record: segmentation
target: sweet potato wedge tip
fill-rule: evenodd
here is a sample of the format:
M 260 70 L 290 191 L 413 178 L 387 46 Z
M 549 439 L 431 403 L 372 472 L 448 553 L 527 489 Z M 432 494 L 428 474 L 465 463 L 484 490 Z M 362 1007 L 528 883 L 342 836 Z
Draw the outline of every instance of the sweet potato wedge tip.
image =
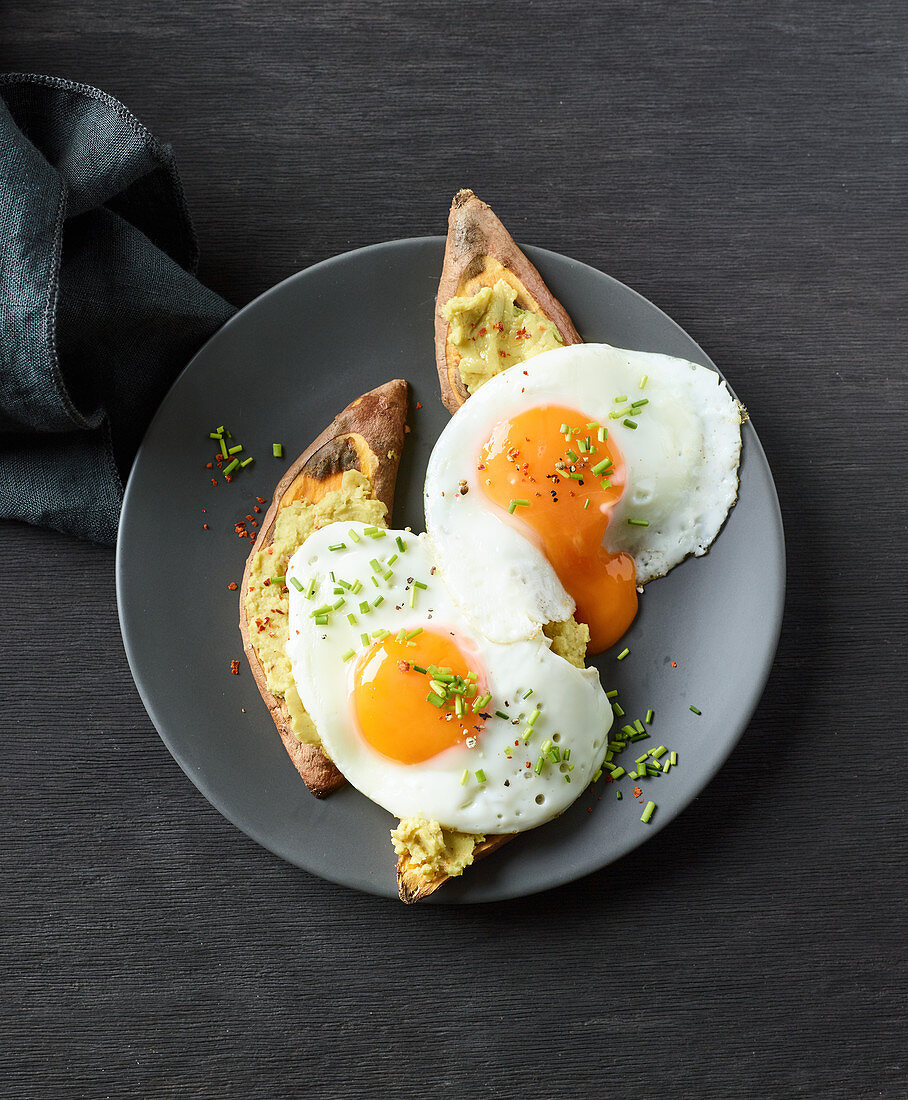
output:
M 518 246 L 495 213 L 470 190 L 461 190 L 455 196 L 451 205 L 443 268 L 436 299 L 435 320 L 435 351 L 442 401 L 451 413 L 455 412 L 470 395 L 461 378 L 458 352 L 448 344 L 449 323 L 443 312 L 444 305 L 454 297 L 471 296 L 484 286 L 492 286 L 500 279 L 507 281 L 517 292 L 515 305 L 540 313 L 554 324 L 566 345 L 583 342 L 566 310 L 548 289 L 538 271 Z
M 348 405 L 290 467 L 277 485 L 270 505 L 262 520 L 258 538 L 247 559 L 240 592 L 240 628 L 244 649 L 257 686 L 271 714 L 287 752 L 310 791 L 318 797 L 324 797 L 344 784 L 344 778 L 319 745 L 300 743 L 294 735 L 286 701 L 268 691 L 265 674 L 251 640 L 246 608 L 246 596 L 254 555 L 272 542 L 278 511 L 294 501 L 303 500 L 315 503 L 329 492 L 339 488 L 345 471 L 357 470 L 371 482 L 375 496 L 387 506 L 390 520 L 399 463 L 404 441 L 408 399 L 407 382 L 397 378 L 365 394 Z

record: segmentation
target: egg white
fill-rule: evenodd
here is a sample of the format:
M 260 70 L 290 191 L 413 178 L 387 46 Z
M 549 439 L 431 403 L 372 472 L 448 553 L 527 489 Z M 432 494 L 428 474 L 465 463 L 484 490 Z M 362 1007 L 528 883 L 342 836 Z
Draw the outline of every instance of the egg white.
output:
M 461 831 L 488 834 L 523 831 L 541 824 L 565 810 L 584 790 L 604 758 L 612 714 L 595 669 L 577 669 L 552 652 L 544 636 L 508 645 L 494 644 L 475 630 L 454 603 L 437 573 L 431 546 L 424 535 L 393 531 L 375 540 L 363 534 L 363 523 L 335 523 L 313 533 L 293 556 L 286 571 L 290 597 L 288 654 L 301 700 L 314 721 L 328 755 L 354 787 L 398 817 L 421 816 Z M 342 660 L 348 649 L 365 652 L 360 633 L 386 629 L 393 634 L 421 626 L 439 632 L 449 629 L 479 656 L 493 698 L 486 711 L 501 710 L 511 718 L 489 717 L 474 747 L 455 746 L 419 764 L 402 764 L 375 750 L 359 733 L 352 703 L 353 674 L 357 659 Z M 351 583 L 359 578 L 365 587 L 356 595 L 347 594 L 344 607 L 331 614 L 328 626 L 316 626 L 312 610 L 338 599 L 330 573 Z M 570 770 L 548 761 L 538 776 L 534 767 L 545 739 L 571 749 Z M 384 563 L 395 552 L 394 576 L 378 588 L 371 583 L 373 557 Z M 523 740 L 527 717 L 538 706 L 541 712 L 528 743 Z M 372 603 L 380 591 L 385 602 L 363 615 L 359 610 L 360 600 Z M 412 580 L 421 580 L 428 588 L 418 590 L 415 609 L 410 607 Z M 311 578 L 317 583 L 310 600 L 304 595 Z M 395 542 L 399 534 L 408 548 L 401 554 Z M 346 549 L 330 552 L 327 547 L 342 543 Z M 484 771 L 486 782 L 477 781 L 475 771 Z M 346 621 L 348 611 L 357 617 L 355 625 Z M 357 544 L 349 535 L 351 528 L 361 537 Z M 525 701 L 521 696 L 531 687 L 534 693 Z
M 663 575 L 689 555 L 703 555 L 719 531 L 737 495 L 741 409 L 717 373 L 694 363 L 664 355 L 623 350 L 603 344 L 579 344 L 547 352 L 492 378 L 461 407 L 442 432 L 430 456 L 425 483 L 426 526 L 443 576 L 455 603 L 490 638 L 501 643 L 536 637 L 546 622 L 566 620 L 575 606 L 539 546 L 506 521 L 482 491 L 476 461 L 496 425 L 535 405 L 552 404 L 567 406 L 604 425 L 624 458 L 627 479 L 624 493 L 613 509 L 604 543 L 610 551 L 626 551 L 634 555 L 638 585 Z M 643 397 L 649 402 L 631 416 L 635 429 L 608 415 Z M 628 525 L 628 518 L 648 521 L 649 526 Z M 617 404 L 613 398 L 624 395 L 628 401 Z

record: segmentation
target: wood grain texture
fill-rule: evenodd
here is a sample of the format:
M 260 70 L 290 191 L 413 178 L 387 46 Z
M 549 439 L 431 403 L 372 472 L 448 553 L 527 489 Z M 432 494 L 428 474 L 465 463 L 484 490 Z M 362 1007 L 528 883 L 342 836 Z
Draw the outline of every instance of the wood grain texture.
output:
M 658 840 L 595 876 L 534 899 L 474 909 L 402 907 L 318 882 L 259 849 L 213 811 L 169 758 L 133 690 L 116 623 L 111 552 L 15 524 L 0 528 L 3 846 L 0 852 L 0 1092 L 19 1097 L 97 1096 L 900 1097 L 905 1095 L 904 799 L 899 792 L 905 721 L 905 387 L 906 301 L 905 5 L 893 0 L 854 5 L 540 1 L 522 6 L 481 4 L 158 0 L 128 10 L 110 0 L 4 0 L 0 66 L 85 79 L 122 98 L 161 138 L 174 144 L 203 248 L 203 278 L 239 305 L 305 264 L 378 239 L 443 232 L 451 194 L 468 185 L 491 203 L 519 241 L 548 246 L 598 266 L 652 298 L 699 340 L 744 396 L 778 479 L 791 567 L 784 633 L 771 684 L 741 745 L 706 792 Z

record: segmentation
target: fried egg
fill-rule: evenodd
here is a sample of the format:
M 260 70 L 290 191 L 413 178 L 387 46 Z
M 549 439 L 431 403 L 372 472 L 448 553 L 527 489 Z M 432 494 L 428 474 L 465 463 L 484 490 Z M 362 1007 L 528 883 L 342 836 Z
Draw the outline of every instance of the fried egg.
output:
M 298 691 L 332 760 L 356 789 L 400 818 L 420 816 L 466 832 L 489 834 L 520 831 L 540 825 L 564 810 L 581 794 L 603 761 L 613 714 L 594 669 L 578 669 L 552 652 L 544 635 L 510 644 L 495 644 L 474 628 L 452 600 L 440 577 L 427 536 L 338 522 L 314 532 L 291 558 L 285 575 L 290 597 L 288 653 Z
M 703 555 L 719 531 L 737 495 L 741 411 L 722 379 L 706 367 L 665 355 L 622 350 L 603 344 L 580 344 L 546 352 L 491 379 L 451 418 L 432 451 L 425 483 L 426 523 L 442 575 L 455 602 L 487 637 L 501 643 L 536 637 L 546 622 L 564 620 L 573 613 L 591 628 L 590 652 L 600 652 L 620 639 L 637 612 L 637 586 L 663 575 L 689 555 Z

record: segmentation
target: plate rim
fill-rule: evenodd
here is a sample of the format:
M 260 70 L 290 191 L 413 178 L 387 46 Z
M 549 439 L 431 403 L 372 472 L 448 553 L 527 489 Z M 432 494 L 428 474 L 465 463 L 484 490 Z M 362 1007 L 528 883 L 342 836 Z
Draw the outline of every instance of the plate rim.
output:
M 148 716 L 165 747 L 191 783 L 223 818 L 269 853 L 314 877 L 353 890 L 390 901 L 389 893 L 369 883 L 353 883 L 341 877 L 313 870 L 264 841 L 252 828 L 235 819 L 222 805 L 219 795 L 203 775 L 196 774 L 155 716 L 155 707 L 143 684 L 143 677 L 125 625 L 125 566 L 120 535 L 124 518 L 133 507 L 137 471 L 149 438 L 173 391 L 207 349 L 246 314 L 293 283 L 364 253 L 373 253 L 395 248 L 445 244 L 444 235 L 423 235 L 375 242 L 329 256 L 278 281 L 241 307 L 199 347 L 171 383 L 147 427 L 134 458 L 126 482 L 117 533 L 115 564 L 115 585 L 119 628 L 132 679 Z M 528 897 L 578 881 L 609 866 L 628 855 L 684 814 L 727 762 L 749 726 L 768 683 L 781 636 L 787 590 L 787 555 L 783 519 L 774 476 L 757 430 L 750 419 L 749 446 L 767 472 L 772 508 L 773 530 L 779 558 L 779 579 L 769 611 L 772 643 L 767 649 L 762 667 L 753 685 L 735 732 L 718 758 L 698 775 L 696 789 L 686 802 L 670 815 L 654 822 L 631 847 L 581 871 L 565 863 L 565 870 L 528 889 L 519 887 L 499 891 L 494 898 L 457 897 L 449 900 L 434 893 L 427 901 L 431 904 L 477 905 Z M 531 259 L 551 257 L 615 284 L 649 309 L 657 312 L 697 346 L 709 368 L 716 371 L 737 400 L 734 388 L 703 348 L 680 324 L 643 294 L 593 265 L 544 247 L 519 245 Z

